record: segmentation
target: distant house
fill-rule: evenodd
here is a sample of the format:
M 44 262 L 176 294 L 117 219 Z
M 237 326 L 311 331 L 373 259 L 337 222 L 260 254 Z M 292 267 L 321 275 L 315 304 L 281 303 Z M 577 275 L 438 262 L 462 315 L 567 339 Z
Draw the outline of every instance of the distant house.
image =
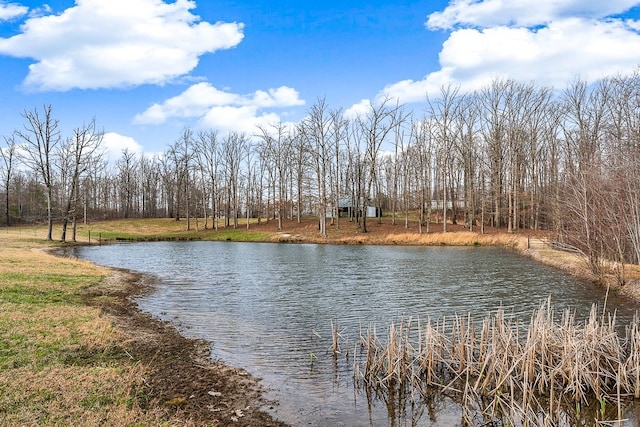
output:
M 363 207 L 362 200 L 359 206 L 355 207 L 351 198 L 340 198 L 338 202 L 338 206 L 337 211 L 339 217 L 349 217 L 357 215 L 355 211 L 356 208 L 360 209 L 360 217 Z M 379 213 L 381 216 L 382 212 L 379 207 L 368 205 L 366 211 L 367 217 L 377 217 Z

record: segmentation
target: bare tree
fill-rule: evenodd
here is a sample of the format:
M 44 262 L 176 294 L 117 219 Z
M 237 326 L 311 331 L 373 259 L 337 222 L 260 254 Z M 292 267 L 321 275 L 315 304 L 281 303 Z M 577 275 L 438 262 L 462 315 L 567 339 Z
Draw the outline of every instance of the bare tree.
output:
M 565 90 L 562 96 L 565 114 L 562 122 L 567 149 L 566 167 L 570 174 L 578 173 L 583 169 L 590 169 L 593 163 L 602 160 L 598 156 L 602 153 L 601 146 L 605 125 L 609 92 L 609 82 L 605 80 L 599 82 L 594 90 L 589 91 L 587 83 L 577 79 Z
M 64 143 L 60 148 L 58 152 L 60 159 L 59 164 L 62 169 L 67 169 L 66 172 L 69 179 L 62 225 L 61 239 L 62 243 L 66 241 L 67 226 L 70 219 L 73 223 L 73 230 L 72 241 L 76 241 L 76 228 L 75 226 L 78 213 L 78 203 L 80 196 L 80 182 L 82 177 L 89 168 L 100 162 L 103 153 L 100 150 L 104 132 L 97 129 L 95 118 L 88 123 L 73 130 L 73 136 Z
M 126 148 L 122 152 L 122 157 L 117 161 L 115 166 L 117 171 L 117 175 L 115 179 L 117 184 L 118 204 L 118 208 L 123 218 L 128 218 L 133 217 L 135 212 L 134 205 L 137 192 L 136 173 L 138 165 L 135 154 Z
M 548 161 L 547 150 L 550 135 L 554 135 L 556 127 L 555 115 L 553 113 L 551 99 L 552 93 L 551 88 L 544 87 L 536 90 L 531 100 L 525 119 L 526 132 L 528 139 L 526 158 L 526 164 L 529 186 L 529 204 L 528 225 L 530 229 L 538 229 L 539 225 L 543 186 L 542 179 L 544 172 L 545 165 Z
M 357 124 L 357 138 L 364 143 L 365 147 L 364 154 L 364 160 L 366 167 L 364 171 L 366 175 L 364 178 L 362 192 L 359 196 L 362 201 L 362 209 L 363 213 L 362 224 L 362 232 L 367 232 L 367 227 L 366 223 L 368 203 L 371 196 L 371 192 L 378 170 L 378 160 L 380 148 L 383 142 L 387 140 L 388 135 L 405 120 L 405 116 L 399 104 L 392 104 L 391 99 L 387 97 L 377 105 L 370 104 L 366 113 L 358 116 L 355 121 Z
M 614 77 L 610 85 L 611 91 L 607 104 L 609 121 L 606 131 L 610 147 L 608 147 L 608 160 L 609 170 L 615 174 L 613 178 L 614 183 L 613 187 L 618 193 L 616 200 L 623 203 L 617 210 L 623 215 L 620 219 L 622 225 L 625 229 L 623 235 L 628 236 L 628 253 L 627 257 L 632 263 L 640 264 L 640 175 L 636 171 L 640 170 L 640 69 L 631 75 Z
M 562 142 L 558 136 L 561 126 L 560 122 L 563 115 L 561 105 L 556 101 L 552 101 L 549 105 L 545 122 L 542 132 L 541 140 L 543 144 L 541 148 L 541 155 L 537 161 L 541 184 L 539 209 L 541 218 L 544 218 L 544 226 L 554 231 L 556 235 L 561 235 L 562 224 L 561 191 L 563 176 L 562 170 L 563 158 Z M 540 228 L 542 219 L 537 219 L 538 228 Z
M 359 130 L 358 124 L 352 120 L 349 124 L 346 141 L 347 149 L 347 158 L 346 173 L 350 199 L 349 204 L 349 216 L 351 221 L 355 220 L 358 225 L 360 225 L 361 217 L 361 196 L 363 192 L 363 182 L 365 174 L 365 163 L 363 158 L 362 149 L 358 136 Z
M 166 216 L 172 218 L 180 214 L 175 212 L 178 210 L 177 194 L 176 196 L 177 189 L 175 165 L 170 156 L 166 153 L 159 159 L 160 163 L 160 173 L 162 181 L 162 200 L 165 208 Z
M 348 128 L 348 122 L 344 117 L 342 109 L 329 111 L 331 126 L 331 132 L 333 156 L 334 160 L 330 166 L 332 170 L 333 182 L 332 188 L 333 196 L 333 203 L 332 219 L 337 230 L 340 228 L 339 212 L 340 202 L 342 195 L 342 184 L 343 162 L 341 158 Z
M 185 228 L 191 231 L 191 210 L 192 196 L 191 173 L 193 168 L 194 158 L 194 139 L 192 130 L 185 127 L 180 138 L 176 140 L 174 144 L 170 145 L 166 153 L 167 171 L 173 172 L 173 177 L 167 181 L 174 185 L 173 191 L 175 203 L 174 217 L 177 222 L 183 213 L 187 223 Z
M 440 171 L 437 175 L 439 179 L 442 192 L 441 196 L 443 205 L 443 232 L 447 232 L 447 212 L 450 199 L 447 194 L 450 192 L 452 184 L 451 175 L 453 168 L 452 162 L 453 156 L 453 149 L 457 136 L 455 132 L 459 130 L 454 124 L 454 120 L 458 117 L 458 111 L 460 107 L 459 88 L 450 85 L 441 88 L 440 97 L 435 100 L 429 100 L 429 118 L 434 126 L 434 134 L 435 140 L 438 145 L 437 154 Z M 451 200 L 452 209 L 454 204 Z
M 628 214 L 628 219 L 626 224 L 632 249 L 631 259 L 633 263 L 640 264 L 640 177 L 636 174 L 628 174 L 625 172 L 626 177 L 624 190 L 626 207 Z M 635 158 L 632 164 L 636 171 L 640 167 L 640 163 Z
M 422 119 L 411 123 L 411 132 L 410 136 L 412 141 L 413 155 L 411 160 L 415 165 L 417 185 L 419 189 L 419 232 L 423 233 L 423 225 L 426 225 L 426 232 L 428 233 L 430 228 L 432 203 L 431 202 L 432 178 L 432 122 L 423 118 Z
M 506 117 L 507 160 L 506 176 L 507 198 L 508 209 L 507 216 L 507 225 L 509 234 L 520 227 L 520 219 L 521 195 L 524 191 L 524 178 L 526 170 L 524 163 L 526 146 L 530 142 L 530 136 L 527 132 L 527 121 L 532 115 L 531 108 L 535 105 L 533 101 L 535 92 L 532 84 L 525 84 L 508 81 L 506 97 L 506 109 L 503 113 Z
M 331 160 L 331 141 L 330 137 L 331 127 L 331 121 L 328 112 L 328 108 L 325 99 L 319 99 L 311 108 L 308 113 L 308 117 L 302 122 L 299 130 L 302 137 L 306 139 L 311 153 L 312 153 L 315 169 L 317 188 L 317 204 L 316 212 L 318 217 L 320 234 L 325 237 L 327 236 L 327 230 L 326 225 L 329 183 L 329 167 Z
M 243 133 L 231 132 L 222 142 L 219 148 L 223 175 L 226 192 L 226 204 L 225 227 L 231 226 L 230 219 L 233 214 L 233 225 L 235 229 L 238 226 L 239 204 L 239 183 L 241 170 L 240 169 L 242 163 L 245 158 L 250 147 L 250 141 L 247 135 Z
M 262 125 L 258 126 L 259 132 L 257 136 L 261 139 L 262 143 L 260 149 L 265 161 L 270 164 L 273 171 L 273 178 L 272 182 L 273 186 L 274 204 L 277 213 L 278 229 L 282 230 L 282 220 L 286 213 L 287 185 L 287 178 L 290 172 L 291 166 L 289 163 L 289 157 L 292 141 L 288 134 L 286 127 L 282 122 L 267 127 Z
M 310 163 L 309 155 L 310 155 L 307 142 L 302 133 L 296 128 L 291 131 L 291 158 L 293 171 L 292 172 L 292 177 L 295 181 L 296 187 L 296 210 L 297 222 L 301 224 L 301 217 L 303 209 L 303 187 L 305 178 L 307 174 Z
M 161 185 L 160 163 L 157 156 L 152 156 L 144 155 L 140 157 L 138 172 L 141 194 L 140 198 L 142 204 L 141 211 L 142 217 L 158 217 L 158 204 L 160 199 Z
M 196 153 L 199 165 L 203 169 L 204 173 L 208 178 L 207 186 L 208 190 L 206 193 L 211 204 L 212 220 L 214 229 L 218 229 L 218 206 L 217 202 L 218 198 L 218 179 L 220 160 L 218 154 L 218 136 L 216 130 L 199 131 L 196 141 Z M 205 230 L 207 227 L 207 221 L 205 215 Z
M 3 164 L 0 170 L 4 184 L 5 196 L 5 223 L 8 228 L 10 225 L 10 187 L 16 156 L 17 144 L 15 140 L 15 136 L 11 135 L 10 137 L 4 137 L 6 145 L 4 149 L 0 147 L 0 158 Z
M 457 157 L 457 162 L 463 174 L 463 196 L 465 225 L 473 232 L 475 226 L 477 209 L 477 170 L 479 166 L 479 145 L 478 141 L 479 131 L 479 109 L 475 98 L 470 95 L 461 100 L 461 108 L 458 109 L 458 116 L 455 120 L 458 124 L 460 133 L 455 145 Z
M 506 109 L 506 87 L 508 83 L 503 80 L 494 80 L 489 87 L 483 89 L 479 95 L 479 101 L 481 106 L 482 122 L 482 134 L 488 169 L 489 179 L 489 191 L 491 195 L 493 213 L 490 224 L 499 228 L 503 223 L 503 216 L 502 212 L 504 203 L 503 198 L 505 178 L 506 138 L 506 118 L 503 113 Z
M 54 162 L 53 155 L 56 147 L 60 141 L 59 124 L 58 120 L 54 119 L 51 105 L 44 105 L 41 113 L 36 109 L 23 111 L 22 116 L 25 121 L 23 128 L 15 132 L 16 137 L 22 141 L 21 148 L 21 159 L 23 163 L 37 174 L 41 178 L 46 189 L 47 215 L 47 240 L 52 240 L 53 218 L 53 193 L 55 182 Z
M 252 200 L 256 173 L 256 161 L 253 156 L 254 152 L 249 146 L 245 157 L 246 165 L 243 178 L 245 190 L 245 206 L 246 228 L 250 229 L 250 220 L 253 215 L 253 209 L 255 205 Z M 281 228 L 281 221 L 280 226 Z

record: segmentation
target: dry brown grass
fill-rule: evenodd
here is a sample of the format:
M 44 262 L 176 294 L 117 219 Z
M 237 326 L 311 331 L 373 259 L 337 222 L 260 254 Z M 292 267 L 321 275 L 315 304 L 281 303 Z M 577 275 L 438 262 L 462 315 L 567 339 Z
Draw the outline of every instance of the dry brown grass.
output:
M 637 302 L 640 302 L 640 265 L 625 264 L 624 269 L 624 284 L 620 285 L 618 276 L 612 273 L 607 275 L 603 278 L 596 278 L 592 273 L 588 264 L 588 260 L 580 254 L 546 248 L 537 248 L 521 251 L 524 255 L 528 256 L 537 261 L 565 271 L 576 277 L 586 280 L 592 281 L 596 281 L 604 286 L 608 286 L 617 292 Z
M 149 367 L 130 358 L 123 344 L 125 336 L 100 309 L 83 304 L 82 293 L 105 278 L 109 271 L 83 261 L 59 258 L 41 250 L 42 244 L 32 240 L 40 233 L 23 230 L 0 231 L 0 425 L 46 426 L 71 425 L 95 426 L 102 425 L 183 425 L 179 418 L 171 420 L 165 410 L 143 408 L 141 404 L 145 388 L 144 379 L 149 373 Z
M 426 234 L 406 233 L 390 235 L 385 238 L 385 243 L 390 244 L 427 245 L 474 246 L 472 245 L 489 246 L 501 246 L 522 249 L 526 248 L 526 237 L 519 235 L 504 233 L 483 234 L 474 232 L 461 231 L 450 233 L 432 233 Z
M 524 253 L 537 261 L 566 271 L 575 276 L 587 279 L 591 279 L 593 278 L 589 270 L 587 262 L 584 258 L 578 254 L 564 251 L 549 249 L 537 249 L 527 251 Z
M 115 426 L 136 425 L 161 425 L 166 422 L 164 414 L 158 410 L 145 411 L 136 404 L 134 390 L 142 390 L 144 386 L 143 382 L 146 372 L 144 366 L 131 365 L 126 367 L 99 367 L 49 366 L 41 370 L 35 370 L 31 367 L 24 367 L 11 370 L 12 376 L 0 375 L 0 404 L 4 410 L 0 413 L 0 425 L 79 425 L 88 426 L 111 425 Z
M 101 221 L 93 221 L 87 225 L 83 224 L 78 227 L 79 233 L 86 239 L 90 230 L 93 238 L 97 238 L 99 233 L 113 233 L 130 234 L 147 235 L 163 233 L 178 233 L 186 230 L 187 222 L 183 219 L 179 221 L 169 218 L 151 218 L 147 219 L 134 219 Z M 195 230 L 195 220 L 191 219 L 191 225 Z M 203 221 L 199 220 L 200 229 L 203 225 Z

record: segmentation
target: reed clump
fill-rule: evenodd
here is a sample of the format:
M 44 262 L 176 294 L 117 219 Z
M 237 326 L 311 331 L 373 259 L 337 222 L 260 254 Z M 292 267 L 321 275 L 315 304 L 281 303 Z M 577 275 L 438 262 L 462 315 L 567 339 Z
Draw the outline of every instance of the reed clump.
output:
M 454 316 L 449 320 L 421 322 L 405 317 L 397 324 L 391 324 L 383 337 L 379 336 L 374 325 L 360 331 L 359 352 L 352 354 L 355 384 L 379 395 L 403 396 L 412 399 L 432 399 L 435 393 L 455 399 L 462 409 L 462 419 L 468 426 L 490 422 L 495 425 L 581 425 L 585 412 L 584 408 L 591 408 L 590 421 L 622 420 L 624 407 L 633 398 L 640 399 L 640 324 L 637 317 L 622 332 L 616 323 L 615 314 L 601 312 L 594 304 L 586 321 L 578 322 L 569 309 L 556 316 L 549 300 L 534 310 L 528 323 L 508 317 L 502 309 L 476 323 L 471 316 Z

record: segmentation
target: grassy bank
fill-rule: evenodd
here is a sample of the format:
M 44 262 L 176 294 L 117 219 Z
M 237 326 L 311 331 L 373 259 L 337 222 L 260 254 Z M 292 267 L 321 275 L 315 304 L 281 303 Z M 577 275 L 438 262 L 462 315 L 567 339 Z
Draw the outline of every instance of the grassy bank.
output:
M 526 245 L 526 234 L 509 234 L 497 229 L 489 229 L 486 234 L 465 231 L 462 226 L 448 224 L 448 233 L 441 233 L 442 224 L 431 224 L 431 232 L 417 233 L 417 223 L 405 228 L 404 223 L 391 224 L 391 218 L 385 218 L 379 222 L 375 219 L 369 220 L 367 233 L 362 233 L 357 224 L 344 218 L 334 224 L 328 223 L 328 236 L 322 237 L 318 230 L 317 219 L 313 217 L 306 217 L 299 223 L 294 220 L 284 220 L 282 228 L 278 230 L 278 223 L 274 220 L 267 221 L 263 219 L 259 224 L 255 218 L 251 220 L 248 227 L 245 219 L 240 219 L 237 227 L 225 227 L 221 224 L 217 229 L 213 229 L 211 221 L 204 227 L 204 221 L 191 219 L 189 229 L 184 218 L 179 221 L 167 218 L 113 220 L 109 221 L 96 221 L 78 226 L 78 241 L 96 243 L 101 240 L 105 242 L 126 240 L 135 241 L 207 240 L 224 241 L 279 242 L 294 242 L 348 244 L 446 245 L 505 246 L 524 249 Z M 43 227 L 24 228 L 24 235 L 32 234 L 34 238 L 40 239 L 46 237 Z
M 257 228 L 246 229 L 246 224 L 242 227 L 235 229 L 231 227 L 227 228 L 221 227 L 217 230 L 213 230 L 210 220 L 206 229 L 202 220 L 196 221 L 192 218 L 189 230 L 185 219 L 178 221 L 168 218 L 151 218 L 149 219 L 131 219 L 96 221 L 85 224 L 79 224 L 77 230 L 77 241 L 96 244 L 100 242 L 106 243 L 117 241 L 163 241 L 186 240 L 218 240 L 241 241 L 270 241 L 270 233 L 264 232 Z M 38 227 L 24 227 L 21 232 L 23 236 L 39 240 L 43 240 L 46 236 L 46 229 L 38 225 Z M 60 235 L 54 231 L 54 240 Z
M 112 425 L 161 424 L 164 416 L 159 411 L 143 410 L 139 402 L 139 395 L 144 392 L 145 366 L 127 356 L 126 349 L 122 347 L 123 336 L 98 309 L 85 304 L 83 293 L 103 280 L 109 274 L 106 270 L 82 261 L 57 258 L 39 249 L 42 243 L 37 243 L 23 230 L 18 233 L 9 233 L 3 229 L 0 252 L 0 384 L 0 425 Z
M 260 410 L 260 395 L 258 383 L 244 371 L 209 360 L 208 343 L 185 339 L 175 329 L 139 312 L 128 296 L 140 291 L 139 276 L 126 272 L 102 268 L 83 261 L 55 256 L 49 252 L 61 244 L 44 242 L 45 228 L 22 228 L 0 229 L 0 425 L 47 426 L 73 425 L 92 426 L 105 425 L 124 426 L 214 426 L 234 424 L 240 426 L 282 426 Z M 81 240 L 88 241 L 88 236 L 81 236 Z

